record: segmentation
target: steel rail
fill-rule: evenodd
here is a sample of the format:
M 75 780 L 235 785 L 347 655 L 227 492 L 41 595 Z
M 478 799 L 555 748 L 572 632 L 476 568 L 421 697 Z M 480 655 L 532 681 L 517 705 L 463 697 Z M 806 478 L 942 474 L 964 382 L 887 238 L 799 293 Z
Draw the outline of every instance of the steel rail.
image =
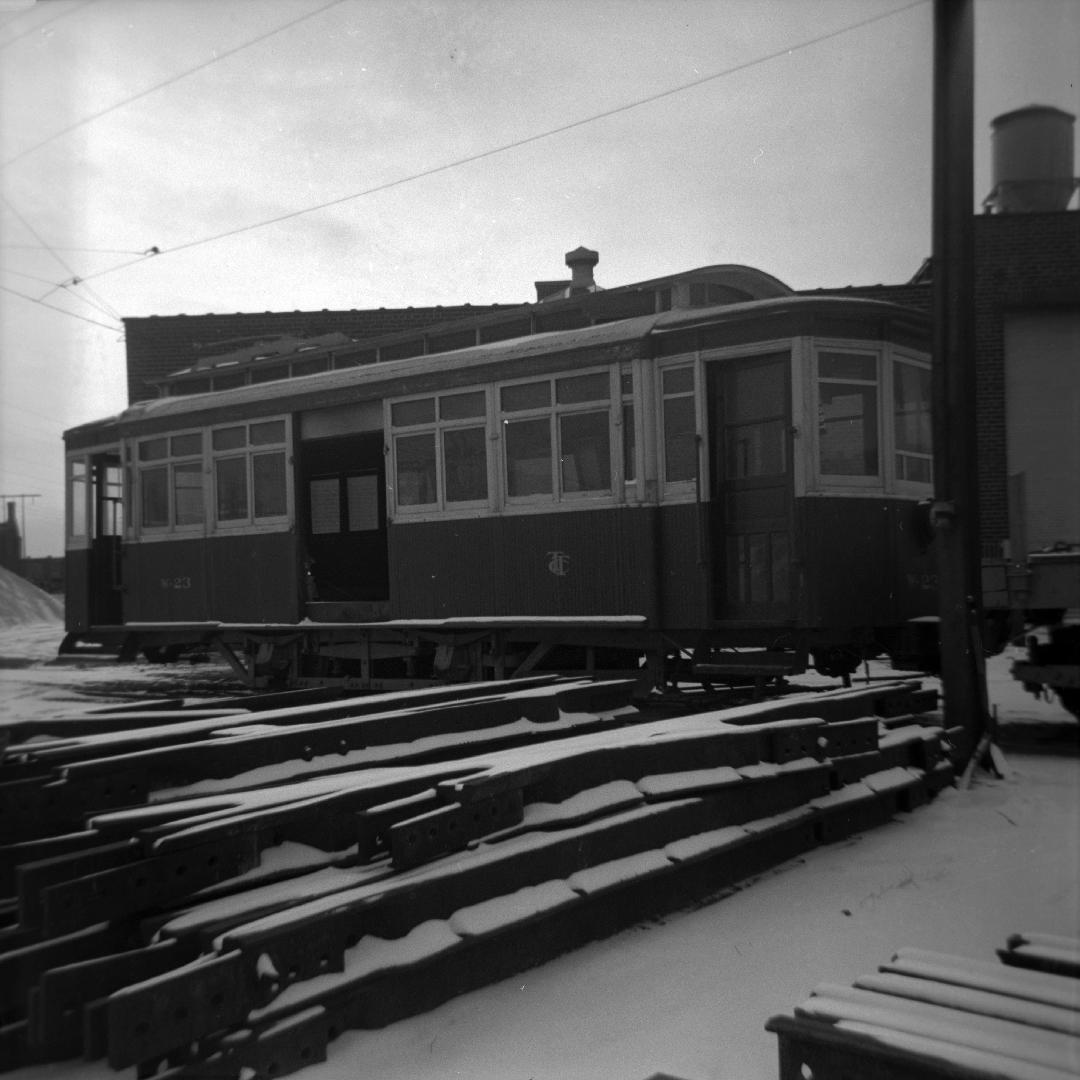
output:
M 815 694 L 656 722 L 637 715 L 582 716 L 556 739 L 509 748 L 475 742 L 469 730 L 444 733 L 458 744 L 438 762 L 407 748 L 365 768 L 306 776 L 291 783 L 232 791 L 182 798 L 92 814 L 81 830 L 47 834 L 3 849 L 26 857 L 15 876 L 18 922 L 0 935 L 0 1052 L 17 1063 L 81 1053 L 148 1074 L 164 1064 L 181 1076 L 237 1075 L 241 1069 L 288 1071 L 318 1058 L 335 1033 L 396 1017 L 614 928 L 653 906 L 676 906 L 800 851 L 887 820 L 924 802 L 951 778 L 948 738 L 936 718 L 917 715 L 931 702 L 917 681 L 865 690 Z M 538 701 L 586 702 L 586 692 L 565 685 L 528 694 Z M 611 707 L 620 690 L 599 686 L 591 703 Z M 425 738 L 414 711 L 402 713 L 402 728 Z

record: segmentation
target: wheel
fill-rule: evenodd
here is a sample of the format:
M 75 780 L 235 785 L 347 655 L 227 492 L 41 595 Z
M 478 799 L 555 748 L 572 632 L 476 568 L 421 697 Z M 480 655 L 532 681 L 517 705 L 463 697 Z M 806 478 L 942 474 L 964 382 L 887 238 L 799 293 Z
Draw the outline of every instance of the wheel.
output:
M 822 676 L 837 678 L 846 678 L 855 672 L 861 662 L 860 652 L 850 647 L 840 646 L 830 646 L 822 649 L 814 650 L 811 655 L 814 667 Z

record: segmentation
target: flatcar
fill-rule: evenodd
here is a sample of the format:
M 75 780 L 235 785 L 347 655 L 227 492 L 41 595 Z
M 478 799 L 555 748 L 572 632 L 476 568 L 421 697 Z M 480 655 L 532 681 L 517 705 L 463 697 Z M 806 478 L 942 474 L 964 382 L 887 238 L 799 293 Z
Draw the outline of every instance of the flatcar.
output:
M 845 677 L 868 656 L 917 656 L 938 601 L 926 504 L 932 495 L 929 328 L 926 314 L 884 301 L 820 295 L 772 297 L 655 313 L 423 355 L 220 390 L 140 401 L 119 414 L 66 432 L 68 515 L 67 649 L 95 644 L 164 658 L 189 648 L 219 649 L 250 683 L 392 688 L 433 680 L 507 676 L 541 668 L 637 671 L 644 686 L 660 686 L 688 671 L 703 680 L 816 669 Z

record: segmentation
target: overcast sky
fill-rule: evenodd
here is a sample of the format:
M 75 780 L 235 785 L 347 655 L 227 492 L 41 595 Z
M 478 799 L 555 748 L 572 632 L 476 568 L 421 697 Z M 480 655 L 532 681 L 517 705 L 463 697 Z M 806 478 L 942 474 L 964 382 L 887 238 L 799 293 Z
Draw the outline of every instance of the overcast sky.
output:
M 748 263 L 798 288 L 907 280 L 930 252 L 931 3 L 893 0 L 190 0 L 0 0 L 0 494 L 41 493 L 25 515 L 28 555 L 62 552 L 62 430 L 121 410 L 127 401 L 121 316 L 529 301 L 535 279 L 564 277 L 563 253 L 582 243 L 601 252 L 596 281 L 614 286 L 712 263 Z M 1080 112 L 1080 0 L 977 0 L 974 208 L 989 191 L 989 120 L 1032 102 Z

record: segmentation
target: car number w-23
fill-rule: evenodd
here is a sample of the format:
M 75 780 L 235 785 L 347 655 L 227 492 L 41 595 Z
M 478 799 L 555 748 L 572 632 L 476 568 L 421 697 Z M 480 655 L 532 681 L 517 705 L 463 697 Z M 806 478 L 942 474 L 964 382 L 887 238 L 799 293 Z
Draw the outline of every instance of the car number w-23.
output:
M 178 576 L 174 577 L 160 577 L 160 585 L 162 589 L 185 590 L 192 588 L 192 580 L 190 576 Z

